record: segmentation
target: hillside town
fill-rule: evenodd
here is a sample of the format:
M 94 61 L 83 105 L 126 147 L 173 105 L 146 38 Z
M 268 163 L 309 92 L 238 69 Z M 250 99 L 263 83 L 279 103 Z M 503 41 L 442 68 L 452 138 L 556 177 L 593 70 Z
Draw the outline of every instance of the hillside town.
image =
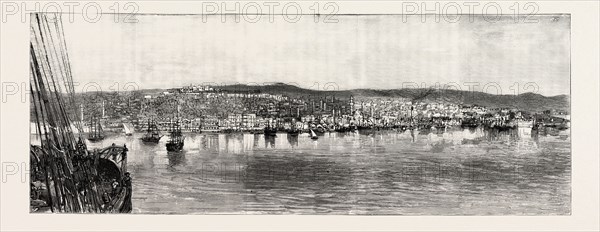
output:
M 101 115 L 105 122 L 107 130 L 120 131 L 124 122 L 137 130 L 145 130 L 150 122 L 157 125 L 159 130 L 166 130 L 176 121 L 180 124 L 182 131 L 193 132 L 221 132 L 225 133 L 238 132 L 261 132 L 269 125 L 283 132 L 296 128 L 307 132 L 311 127 L 323 131 L 335 131 L 342 132 L 363 129 L 408 129 L 415 128 L 422 129 L 456 127 L 475 127 L 479 126 L 496 127 L 502 129 L 513 128 L 518 126 L 535 127 L 542 125 L 568 129 L 569 117 L 567 112 L 552 110 L 541 112 L 529 112 L 523 109 L 509 108 L 488 108 L 484 106 L 459 104 L 447 102 L 420 101 L 412 99 L 388 97 L 363 97 L 309 96 L 292 97 L 284 95 L 241 90 L 229 91 L 210 86 L 196 85 L 187 86 L 149 93 L 136 92 L 122 93 L 93 93 L 84 95 L 76 116 L 86 124 L 92 115 Z

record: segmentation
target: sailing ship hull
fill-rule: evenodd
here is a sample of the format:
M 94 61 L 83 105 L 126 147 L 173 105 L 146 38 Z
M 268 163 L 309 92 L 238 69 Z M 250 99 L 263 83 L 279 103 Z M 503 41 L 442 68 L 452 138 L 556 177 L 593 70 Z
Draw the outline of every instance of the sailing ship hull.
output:
M 300 134 L 300 130 L 289 130 L 287 133 L 288 135 L 293 136 L 298 136 Z
M 518 128 L 516 127 L 518 126 L 510 125 L 496 125 L 492 128 L 500 131 L 506 131 L 510 130 Z
M 373 127 L 358 127 L 357 129 L 359 133 L 359 134 L 366 135 L 370 135 L 374 134 L 379 131 L 379 128 Z
M 479 127 L 479 124 L 475 123 L 462 123 L 461 126 L 463 128 L 475 128 Z
M 184 145 L 184 143 L 182 142 L 180 143 L 167 143 L 166 145 L 167 151 L 174 152 L 178 152 L 182 150 Z
M 264 131 L 264 135 L 267 136 L 276 136 L 277 131 L 276 129 L 272 129 L 266 128 Z
M 159 142 L 161 138 L 162 137 L 144 137 L 140 139 L 145 143 L 159 143 Z
M 445 125 L 437 125 L 434 127 L 438 130 L 441 130 L 442 131 L 447 129 L 447 126 Z
M 340 128 L 336 128 L 334 131 L 338 133 L 344 133 L 349 132 L 352 130 L 348 127 L 338 127 Z
M 88 141 L 93 142 L 98 142 L 103 140 L 105 138 L 103 137 L 88 137 Z

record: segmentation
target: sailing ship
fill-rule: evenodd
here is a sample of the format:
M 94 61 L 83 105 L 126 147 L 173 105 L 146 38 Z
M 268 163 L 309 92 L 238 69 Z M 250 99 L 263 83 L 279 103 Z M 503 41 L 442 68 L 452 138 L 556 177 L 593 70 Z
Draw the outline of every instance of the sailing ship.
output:
M 148 143 L 158 143 L 162 137 L 164 135 L 160 135 L 157 125 L 149 120 L 148 121 L 148 127 L 146 131 L 146 133 L 141 139 L 143 142 Z
M 292 120 L 291 127 L 291 128 L 287 130 L 287 134 L 291 136 L 298 136 L 300 134 L 301 130 L 298 128 L 295 120 Z
M 171 122 L 171 127 L 169 131 L 170 135 L 169 139 L 166 144 L 167 151 L 174 152 L 178 152 L 182 150 L 184 145 L 184 137 L 182 133 L 180 124 L 178 119 L 176 119 L 175 122 Z
M 100 120 L 98 117 L 92 116 L 90 124 L 90 128 L 89 132 L 88 139 L 90 142 L 97 142 L 103 140 L 105 136 L 104 137 L 104 132 L 100 122 Z
M 273 128 L 272 122 L 273 121 L 269 120 L 268 125 L 265 127 L 264 131 L 264 135 L 267 136 L 276 136 L 277 130 L 274 126 Z

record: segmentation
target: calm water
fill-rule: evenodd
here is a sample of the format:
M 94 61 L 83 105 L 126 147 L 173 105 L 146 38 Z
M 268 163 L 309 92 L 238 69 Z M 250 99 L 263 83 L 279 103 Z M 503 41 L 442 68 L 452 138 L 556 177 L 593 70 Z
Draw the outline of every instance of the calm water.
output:
M 103 142 L 89 144 L 93 148 L 125 143 L 130 148 L 128 168 L 133 177 L 133 213 L 168 214 L 383 214 L 408 215 L 570 215 L 570 186 L 571 172 L 569 131 L 555 132 L 550 135 L 538 135 L 529 129 L 522 129 L 506 132 L 495 132 L 478 129 L 426 133 L 422 131 L 386 132 L 369 135 L 327 133 L 314 142 L 306 133 L 294 138 L 279 133 L 275 139 L 266 139 L 263 135 L 241 134 L 186 134 L 184 151 L 180 153 L 168 153 L 165 148 L 166 136 L 156 145 L 144 145 L 139 138 L 143 135 L 107 137 Z

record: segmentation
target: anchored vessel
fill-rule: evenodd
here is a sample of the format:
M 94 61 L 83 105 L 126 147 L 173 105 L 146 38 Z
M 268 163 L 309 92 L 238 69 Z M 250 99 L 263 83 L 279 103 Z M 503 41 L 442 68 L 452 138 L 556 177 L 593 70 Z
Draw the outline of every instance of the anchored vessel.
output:
M 163 135 L 161 135 L 156 124 L 155 123 L 148 120 L 148 127 L 146 131 L 146 133 L 141 139 L 143 142 L 148 143 L 157 143 L 159 142 Z
M 267 136 L 276 136 L 277 130 L 275 127 L 273 127 L 271 120 L 270 120 L 268 124 L 265 128 L 264 131 L 264 135 Z
M 180 123 L 179 125 L 179 120 L 175 120 L 175 122 L 171 123 L 171 127 L 169 131 L 170 135 L 169 139 L 166 144 L 167 151 L 176 152 L 178 152 L 182 150 L 184 145 L 184 137 L 182 133 Z
M 298 127 L 295 120 L 292 120 L 291 128 L 287 130 L 287 134 L 291 136 L 297 136 L 299 135 L 301 131 Z
M 89 141 L 94 142 L 100 141 L 104 139 L 104 132 L 102 127 L 100 123 L 100 119 L 97 117 L 92 116 L 91 118 L 90 127 L 88 138 Z

